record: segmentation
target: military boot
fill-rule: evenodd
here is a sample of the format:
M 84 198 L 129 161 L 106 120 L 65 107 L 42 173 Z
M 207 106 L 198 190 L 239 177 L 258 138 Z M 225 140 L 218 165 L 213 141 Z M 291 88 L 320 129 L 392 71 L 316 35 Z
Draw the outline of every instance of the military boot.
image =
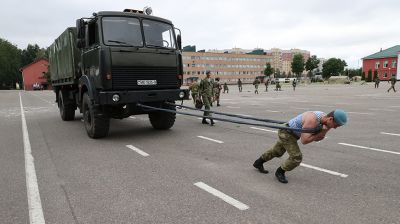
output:
M 259 172 L 267 174 L 265 173 L 268 173 L 268 170 L 265 170 L 263 166 L 263 163 L 267 162 L 261 157 L 260 158 L 256 160 L 253 164 L 254 167 L 259 170 Z
M 209 124 L 206 120 L 206 118 L 203 118 L 202 123 L 203 124 Z
M 287 184 L 285 183 L 288 183 L 288 179 L 287 181 L 285 174 L 285 170 L 284 170 L 280 167 L 276 170 L 275 175 L 277 178 L 279 182 Z
M 214 119 L 210 119 L 211 125 L 212 126 L 215 124 L 213 120 Z

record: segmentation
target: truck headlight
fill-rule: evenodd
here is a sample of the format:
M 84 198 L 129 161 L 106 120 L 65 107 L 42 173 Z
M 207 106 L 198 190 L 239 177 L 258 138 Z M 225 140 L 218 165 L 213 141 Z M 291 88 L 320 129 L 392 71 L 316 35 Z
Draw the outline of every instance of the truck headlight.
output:
M 179 96 L 181 99 L 184 98 L 185 94 L 183 91 L 179 93 Z
M 120 100 L 120 96 L 118 94 L 114 94 L 112 97 L 112 99 L 114 102 L 118 102 Z

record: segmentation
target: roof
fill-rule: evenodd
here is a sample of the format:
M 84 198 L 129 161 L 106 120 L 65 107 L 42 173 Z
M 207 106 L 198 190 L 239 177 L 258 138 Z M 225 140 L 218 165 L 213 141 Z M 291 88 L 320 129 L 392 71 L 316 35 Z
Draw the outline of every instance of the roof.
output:
M 36 63 L 42 60 L 46 61 L 47 63 L 48 61 L 48 59 L 44 58 L 38 58 L 36 59 L 32 62 L 31 63 L 26 65 L 21 68 L 20 69 L 21 72 L 25 69 L 31 65 Z
M 371 59 L 384 58 L 393 57 L 397 57 L 398 53 L 400 53 L 400 45 L 397 45 L 392 47 L 381 51 L 365 57 L 361 59 Z

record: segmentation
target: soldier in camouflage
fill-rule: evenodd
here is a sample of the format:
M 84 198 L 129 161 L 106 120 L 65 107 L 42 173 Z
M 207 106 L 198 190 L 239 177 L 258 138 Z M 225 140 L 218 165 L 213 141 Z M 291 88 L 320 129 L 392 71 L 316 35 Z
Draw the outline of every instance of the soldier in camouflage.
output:
M 214 83 L 213 84 L 214 101 L 218 102 L 217 103 L 217 106 L 220 106 L 220 95 L 222 87 L 219 81 L 221 80 L 218 78 L 216 78 Z
M 205 78 L 201 80 L 199 87 L 199 91 L 202 98 L 205 109 L 203 116 L 207 116 L 211 118 L 209 118 L 212 126 L 213 124 L 214 126 L 214 122 L 212 118 L 212 114 L 209 111 L 211 107 L 212 103 L 213 94 L 213 82 L 211 79 L 211 72 L 209 71 L 206 72 L 206 76 Z M 207 118 L 203 117 L 202 124 L 209 124 L 206 120 L 206 119 Z
M 327 132 L 332 128 L 336 129 L 337 127 L 345 125 L 347 121 L 347 115 L 342 109 L 337 109 L 326 115 L 326 114 L 320 111 L 308 111 L 301 114 L 290 120 L 286 125 L 291 128 L 302 129 L 311 129 L 321 127 L 318 133 L 304 133 L 288 130 L 280 129 L 278 132 L 278 140 L 273 147 L 268 150 L 258 159 L 254 162 L 253 166 L 261 173 L 269 173 L 264 168 L 262 164 L 276 157 L 281 157 L 286 151 L 289 155 L 289 158 L 283 162 L 281 166 L 276 170 L 275 175 L 279 182 L 284 183 L 288 183 L 285 174 L 286 171 L 290 171 L 299 166 L 302 160 L 302 154 L 297 142 L 300 138 L 302 144 L 306 144 L 324 139 Z
M 196 104 L 196 101 L 199 97 L 199 83 L 198 85 L 197 80 L 194 80 L 192 84 L 190 85 L 189 89 L 191 92 L 191 94 L 194 104 Z

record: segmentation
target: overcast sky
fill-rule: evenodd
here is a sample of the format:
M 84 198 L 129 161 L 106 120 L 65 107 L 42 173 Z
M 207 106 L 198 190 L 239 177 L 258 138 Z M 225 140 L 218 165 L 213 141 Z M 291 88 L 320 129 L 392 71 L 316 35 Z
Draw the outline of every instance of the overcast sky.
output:
M 132 8 L 141 9 L 146 6 L 152 7 L 154 15 L 171 20 L 175 26 L 181 29 L 183 45 L 196 45 L 197 50 L 222 49 L 229 49 L 235 47 L 246 49 L 262 48 L 267 49 L 273 48 L 288 49 L 297 48 L 307 50 L 318 57 L 327 58 L 334 57 L 344 59 L 351 68 L 361 66 L 360 58 L 384 49 L 400 44 L 400 0 L 394 0 L 236 0 L 114 0 L 110 1 L 94 0 L 6 0 L 1 2 L 0 15 L 0 38 L 5 39 L 23 49 L 29 44 L 37 44 L 41 47 L 47 47 L 69 26 L 75 26 L 76 19 L 82 17 L 89 17 L 93 12 L 114 10 L 121 11 L 126 8 Z

